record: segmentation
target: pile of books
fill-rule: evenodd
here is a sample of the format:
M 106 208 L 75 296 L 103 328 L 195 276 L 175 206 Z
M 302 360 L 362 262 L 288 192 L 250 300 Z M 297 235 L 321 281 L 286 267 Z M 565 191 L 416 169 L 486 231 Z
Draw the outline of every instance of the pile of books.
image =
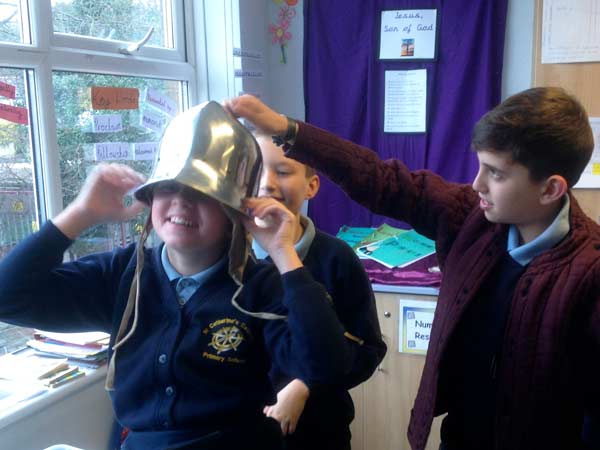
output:
M 100 332 L 86 333 L 55 333 L 36 330 L 32 339 L 27 342 L 28 346 L 33 349 L 39 354 L 49 357 L 57 357 L 66 358 L 69 363 L 80 367 L 94 369 L 99 367 L 106 363 L 108 354 L 108 350 L 109 334 Z
M 360 258 L 368 258 L 374 260 L 388 268 L 405 267 L 425 257 L 435 253 L 435 242 L 419 234 L 414 230 L 404 230 L 384 224 L 376 229 L 342 226 L 336 236 L 347 242 Z

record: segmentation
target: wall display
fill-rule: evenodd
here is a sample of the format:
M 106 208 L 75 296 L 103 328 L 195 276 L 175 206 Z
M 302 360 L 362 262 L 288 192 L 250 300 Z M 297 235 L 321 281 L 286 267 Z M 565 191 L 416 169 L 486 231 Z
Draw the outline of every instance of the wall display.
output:
M 163 132 L 164 128 L 169 121 L 167 117 L 161 114 L 156 113 L 149 109 L 145 109 L 140 117 L 140 125 L 145 128 L 149 129 L 159 134 Z
M 102 143 L 94 143 L 94 161 L 128 160 L 132 159 L 131 158 L 130 149 L 130 144 L 126 142 L 106 142 Z
M 262 52 L 255 50 L 242 49 L 240 48 L 234 47 L 233 50 L 233 56 L 242 58 L 253 59 L 258 61 L 262 61 L 263 57 Z
M 253 70 L 235 69 L 234 72 L 234 76 L 237 78 L 263 78 L 263 71 L 261 70 Z
M 437 18 L 437 9 L 419 9 L 417 10 L 394 10 L 382 11 L 381 15 L 379 59 L 386 60 L 433 60 L 436 56 Z
M 16 86 L 11 84 L 0 81 L 0 96 L 7 97 L 5 98 L 15 99 L 16 95 Z
M 121 116 L 117 114 L 101 114 L 92 116 L 92 131 L 95 133 L 101 133 L 118 132 L 123 131 Z
M 422 133 L 426 132 L 427 70 L 425 69 L 417 69 L 419 70 L 397 71 L 385 71 L 385 94 L 384 117 L 384 132 L 389 133 Z
M 427 352 L 436 305 L 436 301 L 421 301 L 417 300 L 399 299 L 400 312 L 399 319 L 399 343 L 398 348 L 400 353 L 409 353 L 425 355 Z
M 27 108 L 9 105 L 8 104 L 0 103 L 0 118 L 11 122 L 19 124 L 28 125 L 29 112 Z
M 583 172 L 578 182 L 574 187 L 577 188 L 600 188 L 600 117 L 590 117 L 589 119 L 594 138 L 594 149 L 590 160 Z
M 159 144 L 156 142 L 141 142 L 134 144 L 134 160 L 140 160 L 153 161 L 158 153 Z
M 168 96 L 156 89 L 148 87 L 145 93 L 145 100 L 147 104 L 156 108 L 161 111 L 166 113 L 172 117 L 174 117 L 178 112 L 178 107 L 177 103 Z
M 543 5 L 541 51 L 541 64 L 558 63 L 568 63 L 592 61 L 600 61 L 600 28 L 597 23 L 600 16 L 600 3 L 596 0 L 544 0 Z
M 91 89 L 91 98 L 92 108 L 96 110 L 115 110 L 138 109 L 139 105 L 139 90 L 136 88 L 104 87 L 93 86 Z
M 295 7 L 298 2 L 291 0 L 286 0 L 286 4 L 280 7 L 277 12 L 277 18 L 274 23 L 270 23 L 268 26 L 268 31 L 271 36 L 271 43 L 274 45 L 279 45 L 281 53 L 280 63 L 285 64 L 287 63 L 286 47 L 288 42 L 292 40 L 292 34 L 289 30 L 291 24 L 296 15 Z M 282 0 L 274 0 L 275 4 L 280 4 Z

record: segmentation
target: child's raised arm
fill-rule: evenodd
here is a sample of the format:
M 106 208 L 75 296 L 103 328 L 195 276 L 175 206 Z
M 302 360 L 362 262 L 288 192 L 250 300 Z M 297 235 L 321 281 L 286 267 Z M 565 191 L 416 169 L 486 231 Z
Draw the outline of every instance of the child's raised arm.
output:
M 125 165 L 119 164 L 100 164 L 94 168 L 86 180 L 77 198 L 52 220 L 55 226 L 68 237 L 73 240 L 88 228 L 105 222 L 127 220 L 132 218 L 143 210 L 144 205 L 136 200 L 129 206 L 125 206 L 124 198 L 128 191 L 144 182 L 144 176 Z

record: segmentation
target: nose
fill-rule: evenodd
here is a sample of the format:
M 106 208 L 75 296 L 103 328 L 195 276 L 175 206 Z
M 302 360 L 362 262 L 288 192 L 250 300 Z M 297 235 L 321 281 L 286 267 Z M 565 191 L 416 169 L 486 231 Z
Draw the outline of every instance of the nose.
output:
M 484 185 L 483 181 L 482 171 L 480 167 L 475 178 L 472 183 L 472 188 L 477 192 L 484 192 L 485 188 L 485 183 Z
M 263 167 L 263 168 L 260 180 L 259 193 L 262 195 L 269 194 L 275 191 L 276 187 L 275 175 L 273 170 Z

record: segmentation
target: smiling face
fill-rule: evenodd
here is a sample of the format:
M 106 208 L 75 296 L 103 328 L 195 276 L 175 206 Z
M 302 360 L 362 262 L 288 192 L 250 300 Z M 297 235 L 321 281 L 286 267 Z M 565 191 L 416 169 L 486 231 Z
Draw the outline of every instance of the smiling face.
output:
M 157 234 L 165 243 L 171 264 L 178 265 L 176 261 L 187 261 L 200 266 L 200 270 L 213 264 L 223 255 L 229 244 L 231 224 L 219 203 L 215 200 L 179 183 L 171 181 L 165 181 L 157 184 L 153 189 L 153 194 L 151 211 L 152 225 Z M 175 268 L 183 274 L 189 270 L 180 270 L 181 266 Z M 198 267 L 194 267 L 193 273 L 197 272 Z
M 307 174 L 307 167 L 303 164 L 284 156 L 282 148 L 275 145 L 269 137 L 261 136 L 256 139 L 260 145 L 263 162 L 263 167 L 260 181 L 259 196 L 273 198 L 281 202 L 297 217 L 300 213 L 303 202 L 314 197 L 318 191 L 319 185 L 319 177 L 315 174 Z
M 472 185 L 474 190 L 480 195 L 480 206 L 488 220 L 495 223 L 512 224 L 516 226 L 524 243 L 528 242 L 543 232 L 551 223 L 560 207 L 560 202 L 555 201 L 562 196 L 553 192 L 555 181 L 554 177 L 537 182 L 531 179 L 529 171 L 524 165 L 514 162 L 509 152 L 500 152 L 481 150 L 476 153 L 479 161 L 479 171 Z

